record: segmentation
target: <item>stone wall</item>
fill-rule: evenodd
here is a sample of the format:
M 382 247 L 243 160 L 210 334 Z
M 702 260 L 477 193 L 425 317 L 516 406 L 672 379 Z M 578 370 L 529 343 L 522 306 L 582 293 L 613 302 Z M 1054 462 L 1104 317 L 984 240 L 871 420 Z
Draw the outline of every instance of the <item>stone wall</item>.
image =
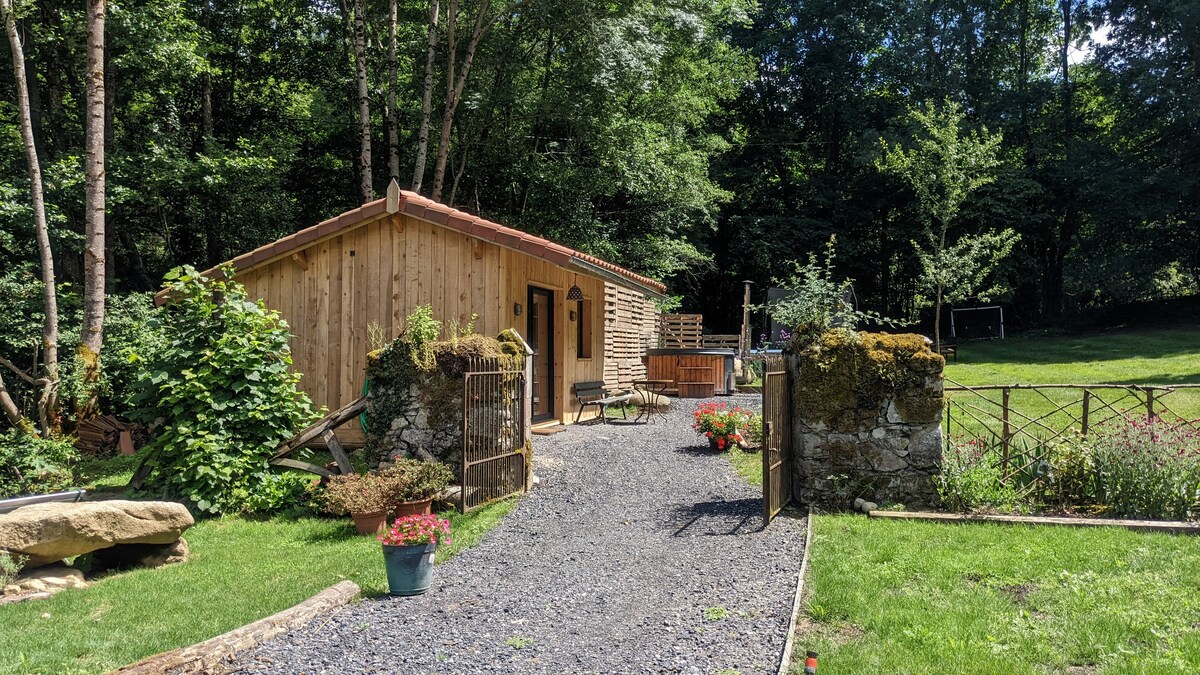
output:
M 366 407 L 367 435 L 367 455 L 373 465 L 402 457 L 447 463 L 458 471 L 462 461 L 463 427 L 464 372 L 521 370 L 525 363 L 525 354 L 518 338 L 502 333 L 497 339 L 474 335 L 429 344 L 425 354 L 418 353 L 401 338 L 369 358 L 367 374 L 371 384 Z M 470 425 L 475 442 L 517 447 L 523 426 L 519 418 L 521 393 L 511 375 L 474 377 Z
M 794 350 L 787 358 L 791 384 L 794 491 L 799 502 L 838 509 L 849 508 L 856 496 L 879 503 L 891 502 L 917 508 L 939 504 L 934 478 L 940 472 L 942 440 L 941 426 L 944 359 L 931 351 L 925 338 L 918 335 L 885 335 L 834 330 L 816 342 Z

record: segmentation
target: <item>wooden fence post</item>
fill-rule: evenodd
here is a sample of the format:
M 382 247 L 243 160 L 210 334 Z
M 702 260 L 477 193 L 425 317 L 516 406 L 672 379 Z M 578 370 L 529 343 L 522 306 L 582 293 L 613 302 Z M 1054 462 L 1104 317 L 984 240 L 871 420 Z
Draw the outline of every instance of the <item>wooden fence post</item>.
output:
M 1147 421 L 1151 421 L 1154 416 L 1154 391 L 1153 387 L 1145 387 L 1146 398 Z
M 1002 389 L 1002 421 L 1003 425 L 1001 442 L 1002 444 L 1002 476 L 1007 477 L 1010 458 L 1010 436 L 1011 432 L 1010 421 L 1010 398 L 1011 390 L 1008 386 Z
M 1090 409 L 1091 391 L 1087 389 L 1084 389 L 1082 403 L 1082 428 L 1081 430 L 1083 438 L 1087 436 L 1089 431 L 1089 417 Z

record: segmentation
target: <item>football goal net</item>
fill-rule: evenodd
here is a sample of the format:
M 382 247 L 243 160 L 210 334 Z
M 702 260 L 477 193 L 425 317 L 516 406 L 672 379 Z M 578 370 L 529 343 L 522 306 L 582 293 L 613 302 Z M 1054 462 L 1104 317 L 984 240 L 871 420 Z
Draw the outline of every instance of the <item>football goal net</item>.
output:
M 968 340 L 973 339 L 984 339 L 1005 338 L 1004 312 L 1002 306 L 988 306 L 969 308 L 952 308 L 950 329 L 951 338 Z

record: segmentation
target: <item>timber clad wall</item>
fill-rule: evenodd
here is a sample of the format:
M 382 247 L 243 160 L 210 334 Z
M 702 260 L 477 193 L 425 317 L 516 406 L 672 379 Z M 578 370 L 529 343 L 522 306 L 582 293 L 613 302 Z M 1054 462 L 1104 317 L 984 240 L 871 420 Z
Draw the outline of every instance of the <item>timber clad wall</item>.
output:
M 404 317 L 418 305 L 429 304 L 447 327 L 453 322 L 465 327 L 476 313 L 475 330 L 489 336 L 511 327 L 527 338 L 527 295 L 530 284 L 554 291 L 554 372 L 555 418 L 572 422 L 577 408 L 570 388 L 575 382 L 607 379 L 606 362 L 611 352 L 615 376 L 622 381 L 640 374 L 642 336 L 654 329 L 653 305 L 640 293 L 610 284 L 599 278 L 567 270 L 552 263 L 403 213 L 384 214 L 368 219 L 365 224 L 340 231 L 299 250 L 240 271 L 235 278 L 246 285 L 250 294 L 280 312 L 292 328 L 294 369 L 303 374 L 301 386 L 317 404 L 333 410 L 361 395 L 367 352 L 378 346 L 369 343 L 370 326 L 377 324 L 384 339 L 391 340 L 402 330 Z M 591 358 L 578 358 L 578 329 L 567 313 L 578 306 L 565 300 L 566 292 L 574 283 L 580 287 L 592 311 Z M 356 424 L 346 424 L 338 433 L 347 443 L 360 443 L 363 435 Z M 616 310 L 609 311 L 609 294 L 616 295 Z M 616 345 L 605 339 L 606 333 L 621 337 Z M 523 306 L 522 316 L 514 315 L 514 304 Z
M 610 283 L 605 283 L 605 294 L 604 382 L 609 389 L 631 390 L 633 380 L 645 379 L 646 367 L 643 358 L 647 349 L 657 347 L 660 313 L 654 303 L 639 292 Z

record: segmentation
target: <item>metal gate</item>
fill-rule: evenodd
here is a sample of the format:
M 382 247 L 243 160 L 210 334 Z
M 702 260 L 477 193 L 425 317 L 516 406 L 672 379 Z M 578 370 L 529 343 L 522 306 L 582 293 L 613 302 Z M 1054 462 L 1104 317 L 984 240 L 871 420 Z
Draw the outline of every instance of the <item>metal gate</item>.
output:
M 765 363 L 763 385 L 763 519 L 765 527 L 792 500 L 792 474 L 790 385 L 784 362 L 780 359 L 773 359 Z
M 460 510 L 465 512 L 528 489 L 528 476 L 527 456 L 525 451 L 527 418 L 525 388 L 526 376 L 522 370 L 493 370 L 464 373 L 463 419 L 462 424 L 462 486 Z

